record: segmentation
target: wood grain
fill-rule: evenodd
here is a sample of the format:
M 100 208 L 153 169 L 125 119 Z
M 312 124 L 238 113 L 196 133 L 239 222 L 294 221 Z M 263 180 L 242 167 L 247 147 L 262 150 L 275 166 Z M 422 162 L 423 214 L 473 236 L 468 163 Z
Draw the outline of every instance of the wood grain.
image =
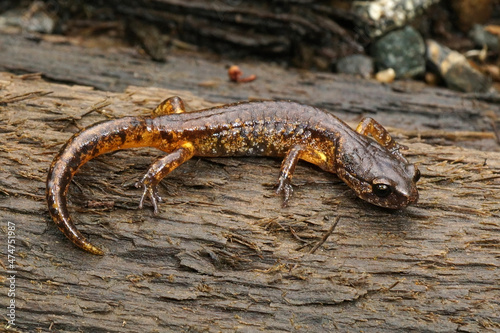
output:
M 130 86 L 123 93 L 97 90 L 85 86 L 50 83 L 37 77 L 0 73 L 0 212 L 2 223 L 2 244 L 6 245 L 6 221 L 17 224 L 16 329 L 22 332 L 162 332 L 169 331 L 202 332 L 367 331 L 497 332 L 499 328 L 500 153 L 450 145 L 429 144 L 428 138 L 409 135 L 399 141 L 409 146 L 407 157 L 420 165 L 423 176 L 419 186 L 421 199 L 417 205 L 402 211 L 387 211 L 362 202 L 337 178 L 305 163 L 298 166 L 294 179 L 295 191 L 289 208 L 282 209 L 272 190 L 279 172 L 280 160 L 260 158 L 193 159 L 163 181 L 161 213 L 154 217 L 150 208 L 137 210 L 140 191 L 133 186 L 160 152 L 149 149 L 121 151 L 99 157 L 82 168 L 69 191 L 71 213 L 81 231 L 108 253 L 103 257 L 93 256 L 74 247 L 49 220 L 44 197 L 44 182 L 50 161 L 64 142 L 80 127 L 102 120 L 129 115 L 148 114 L 163 98 L 176 94 L 182 96 L 192 109 L 212 105 L 188 92 Z M 446 112 L 457 119 L 471 101 L 449 94 Z M 328 232 L 336 217 L 341 218 L 334 232 L 313 255 L 308 252 Z M 7 294 L 1 292 L 0 304 L 8 304 Z M 430 88 L 431 99 L 444 98 Z M 402 96 L 398 110 L 412 97 Z M 337 84 L 325 78 L 325 85 Z

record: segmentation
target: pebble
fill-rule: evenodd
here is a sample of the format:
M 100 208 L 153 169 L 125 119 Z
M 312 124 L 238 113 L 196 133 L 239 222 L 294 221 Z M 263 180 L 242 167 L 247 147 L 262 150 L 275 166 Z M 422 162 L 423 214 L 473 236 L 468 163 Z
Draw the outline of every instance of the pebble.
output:
M 423 38 L 414 28 L 408 26 L 402 29 L 390 32 L 374 43 L 371 49 L 371 53 L 375 60 L 376 67 L 379 71 L 389 68 L 394 69 L 397 78 L 408 78 L 417 76 L 425 73 L 425 44 Z
M 383 70 L 376 73 L 375 78 L 378 81 L 382 83 L 389 83 L 393 82 L 396 76 L 396 75 L 395 71 L 391 68 L 390 68 Z
M 340 73 L 361 76 L 359 77 L 365 78 L 369 78 L 373 76 L 374 70 L 374 63 L 372 58 L 368 56 L 359 54 L 355 54 L 343 58 L 338 61 L 336 65 L 337 72 Z
M 431 66 L 444 80 L 447 86 L 452 89 L 465 92 L 487 92 L 491 86 L 491 80 L 480 72 L 471 66 L 465 56 L 442 45 L 432 40 L 427 40 L 427 59 Z
M 373 1 L 354 1 L 352 10 L 358 15 L 364 19 L 360 23 L 366 22 L 367 24 L 361 27 L 370 38 L 377 37 L 393 29 L 402 27 L 413 20 L 416 16 L 421 14 L 430 6 L 441 0 L 375 0 Z

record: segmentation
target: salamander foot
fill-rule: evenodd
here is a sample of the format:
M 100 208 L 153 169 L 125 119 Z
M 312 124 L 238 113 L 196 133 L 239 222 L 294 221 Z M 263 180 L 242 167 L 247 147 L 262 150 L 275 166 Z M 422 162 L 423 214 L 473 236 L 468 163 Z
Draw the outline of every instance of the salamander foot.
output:
M 154 214 L 158 214 L 158 207 L 157 203 L 162 201 L 161 197 L 158 194 L 157 186 L 161 180 L 173 170 L 180 165 L 191 158 L 194 154 L 194 146 L 189 142 L 182 142 L 177 149 L 169 152 L 168 155 L 162 157 L 156 160 L 150 167 L 147 172 L 143 177 L 136 185 L 136 188 L 143 187 L 143 193 L 138 207 L 142 209 L 145 197 L 149 197 L 154 208 Z
M 143 207 L 144 201 L 146 196 L 149 197 L 154 209 L 154 214 L 158 214 L 158 203 L 163 201 L 161 197 L 159 196 L 157 186 L 152 184 L 147 184 L 142 180 L 141 180 L 134 185 L 138 188 L 143 187 L 143 193 L 140 200 L 139 204 L 139 208 L 142 209 Z

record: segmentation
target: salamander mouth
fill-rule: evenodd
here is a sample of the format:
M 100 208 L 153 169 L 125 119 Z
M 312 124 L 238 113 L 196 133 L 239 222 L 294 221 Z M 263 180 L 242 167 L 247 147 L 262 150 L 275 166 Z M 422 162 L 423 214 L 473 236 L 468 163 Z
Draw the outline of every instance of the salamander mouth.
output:
M 408 198 L 408 204 L 406 205 L 413 205 L 417 203 L 419 198 L 419 195 L 417 189 L 415 188 L 412 192 L 410 196 Z

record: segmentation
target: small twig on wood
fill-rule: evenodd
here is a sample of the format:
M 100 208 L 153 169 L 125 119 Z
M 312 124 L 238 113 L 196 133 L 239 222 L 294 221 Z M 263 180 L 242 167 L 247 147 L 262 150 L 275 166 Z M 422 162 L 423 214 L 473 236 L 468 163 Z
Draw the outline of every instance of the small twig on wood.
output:
M 18 75 L 17 77 L 22 80 L 40 80 L 42 77 L 43 72 L 37 72 L 35 73 L 29 73 L 21 75 Z
M 309 254 L 313 254 L 328 238 L 333 232 L 335 229 L 337 225 L 340 220 L 340 216 L 337 216 L 334 223 L 333 224 L 330 228 L 323 236 L 321 240 L 317 242 L 315 246 L 309 251 Z
M 289 229 L 292 235 L 298 240 L 302 242 L 306 243 L 306 240 L 302 239 L 290 225 Z
M 494 139 L 496 134 L 496 133 L 487 132 L 471 131 L 455 131 L 433 130 L 416 131 L 414 130 L 404 130 L 393 128 L 388 129 L 393 133 L 404 135 L 410 138 L 414 137 L 423 138 L 440 138 L 458 142 L 459 141 L 473 140 Z
M 110 105 L 111 105 L 111 102 L 109 100 L 105 99 L 96 103 L 93 105 L 80 116 L 77 118 L 73 118 L 76 119 L 81 119 L 86 116 L 95 111 L 97 111 Z
M 392 289 L 397 286 L 397 285 L 403 281 L 405 281 L 405 278 L 398 280 L 395 282 L 390 286 L 386 289 L 388 291 Z
M 0 105 L 4 105 L 4 106 L 8 104 L 17 102 L 29 99 L 31 99 L 47 95 L 53 93 L 52 91 L 33 91 L 35 92 L 30 92 L 23 94 L 7 97 L 0 98 Z
M 309 242 L 306 242 L 300 246 L 294 249 L 296 251 L 300 251 L 305 248 L 315 243 L 312 241 Z
M 235 234 L 223 233 L 224 237 L 229 240 L 229 241 L 238 243 L 247 247 L 255 251 L 260 256 L 262 252 L 256 244 L 252 242 L 247 240 L 242 236 Z

